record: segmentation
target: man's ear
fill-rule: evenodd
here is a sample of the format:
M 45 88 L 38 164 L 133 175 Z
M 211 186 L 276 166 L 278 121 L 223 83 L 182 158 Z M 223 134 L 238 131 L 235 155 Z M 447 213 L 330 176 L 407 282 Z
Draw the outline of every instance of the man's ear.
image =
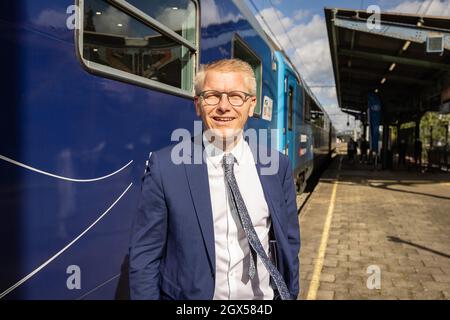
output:
M 256 97 L 254 95 L 252 98 L 251 96 L 249 111 L 248 116 L 251 117 L 253 116 L 255 107 L 256 107 L 257 101 Z
M 194 99 L 194 103 L 197 116 L 201 117 L 201 105 L 200 98 L 199 96 L 195 96 Z

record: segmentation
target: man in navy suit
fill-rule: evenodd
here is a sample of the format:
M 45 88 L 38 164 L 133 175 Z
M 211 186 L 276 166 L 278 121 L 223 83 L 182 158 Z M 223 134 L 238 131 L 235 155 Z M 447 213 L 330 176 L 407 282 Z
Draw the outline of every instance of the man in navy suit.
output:
M 196 113 L 203 121 L 203 134 L 191 140 L 190 147 L 184 150 L 182 163 L 177 159 L 179 146 L 168 147 L 151 154 L 143 181 L 139 209 L 133 225 L 130 246 L 130 285 L 131 299 L 296 299 L 299 292 L 299 261 L 300 237 L 296 203 L 296 195 L 289 158 L 275 151 L 258 144 L 255 151 L 244 138 L 243 130 L 248 118 L 252 116 L 256 105 L 256 80 L 252 69 L 247 63 L 236 59 L 219 60 L 202 68 L 197 74 L 195 82 L 195 103 Z M 270 157 L 270 162 L 261 160 L 264 153 Z M 201 151 L 200 162 L 195 153 Z

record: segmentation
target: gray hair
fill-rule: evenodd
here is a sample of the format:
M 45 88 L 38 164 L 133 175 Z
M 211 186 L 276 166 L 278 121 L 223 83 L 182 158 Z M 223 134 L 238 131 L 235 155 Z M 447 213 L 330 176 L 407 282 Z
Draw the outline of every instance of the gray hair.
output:
M 254 72 L 251 66 L 246 62 L 239 59 L 222 59 L 209 64 L 201 65 L 199 70 L 195 77 L 194 86 L 195 84 L 195 93 L 196 95 L 200 94 L 203 90 L 205 78 L 208 71 L 236 72 L 241 72 L 245 74 L 244 79 L 245 84 L 248 88 L 250 94 L 256 95 L 256 80 Z

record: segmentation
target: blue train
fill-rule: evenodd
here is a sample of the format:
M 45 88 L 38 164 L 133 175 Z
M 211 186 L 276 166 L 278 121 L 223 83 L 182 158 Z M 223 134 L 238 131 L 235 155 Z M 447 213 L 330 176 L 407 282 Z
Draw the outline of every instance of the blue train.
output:
M 267 138 L 290 157 L 300 192 L 311 173 L 334 149 L 334 131 L 329 118 L 285 54 L 266 36 L 250 11 L 238 0 L 77 0 L 7 0 L 0 3 L 0 56 L 4 81 L 0 89 L 3 102 L 0 120 L 0 250 L 1 254 L 0 299 L 120 299 L 128 297 L 127 258 L 130 227 L 136 209 L 145 162 L 149 153 L 170 143 L 171 132 L 180 127 L 193 131 L 193 122 L 197 119 L 193 105 L 193 78 L 199 64 L 223 58 L 235 57 L 250 62 L 257 76 L 259 102 L 255 115 L 248 123 L 249 128 L 279 130 Z

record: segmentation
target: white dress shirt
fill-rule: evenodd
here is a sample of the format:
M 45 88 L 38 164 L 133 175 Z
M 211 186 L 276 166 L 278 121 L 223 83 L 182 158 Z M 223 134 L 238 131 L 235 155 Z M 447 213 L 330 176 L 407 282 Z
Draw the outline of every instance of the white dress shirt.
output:
M 222 163 L 224 152 L 210 143 L 203 136 L 207 166 L 214 225 L 216 270 L 214 300 L 253 299 L 273 299 L 274 293 L 270 283 L 270 275 L 258 256 L 257 261 L 257 273 L 252 281 L 248 276 L 250 253 L 250 249 L 248 241 L 237 214 L 231 212 L 228 195 L 225 186 L 225 178 Z M 239 141 L 233 149 L 229 151 L 237 160 L 234 166 L 234 172 L 240 192 L 246 205 L 249 214 L 258 237 L 267 253 L 269 246 L 269 233 L 271 222 L 268 208 L 250 147 L 241 136 Z

